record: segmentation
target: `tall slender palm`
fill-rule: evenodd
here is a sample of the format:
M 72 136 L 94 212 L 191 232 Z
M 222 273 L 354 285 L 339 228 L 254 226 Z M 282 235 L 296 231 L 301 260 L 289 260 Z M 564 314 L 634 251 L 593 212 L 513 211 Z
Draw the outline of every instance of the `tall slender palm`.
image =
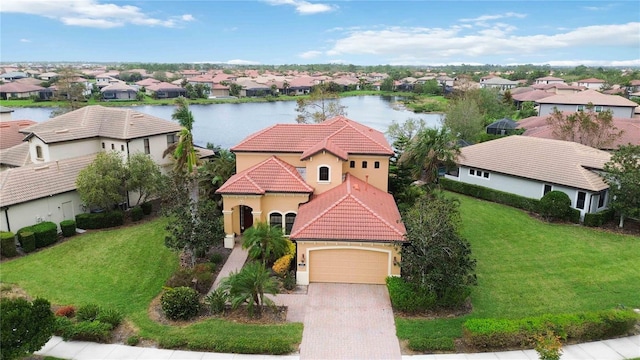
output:
M 193 143 L 192 129 L 194 120 L 193 115 L 189 109 L 187 99 L 183 97 L 176 98 L 177 107 L 172 115 L 172 119 L 177 120 L 182 127 L 181 131 L 178 134 L 179 137 L 177 142 L 172 144 L 163 152 L 163 157 L 171 153 L 175 161 L 174 170 L 177 175 L 188 176 L 193 175 L 197 165 L 198 160 Z
M 428 184 L 432 184 L 436 181 L 438 174 L 438 168 L 442 166 L 450 167 L 455 164 L 455 161 L 460 152 L 453 136 L 448 128 L 444 127 L 439 129 L 431 128 L 426 128 L 419 131 L 413 138 L 400 158 L 400 163 L 409 166 L 414 179 L 424 181 Z

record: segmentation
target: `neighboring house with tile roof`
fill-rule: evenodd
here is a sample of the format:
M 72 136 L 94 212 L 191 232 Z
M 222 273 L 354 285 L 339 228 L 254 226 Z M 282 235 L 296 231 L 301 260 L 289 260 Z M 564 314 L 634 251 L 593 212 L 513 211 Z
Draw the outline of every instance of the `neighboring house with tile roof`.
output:
M 9 148 L 4 149 L 0 149 L 0 172 L 6 170 L 17 167 L 25 166 L 32 163 L 29 152 L 29 144 L 26 142 L 22 142 L 22 143 Z
M 39 92 L 45 88 L 36 85 L 24 84 L 13 82 L 0 85 L 0 98 L 5 100 L 15 98 L 28 98 L 32 96 L 39 96 Z
M 23 129 L 32 125 L 37 124 L 37 122 L 30 120 L 14 120 L 10 121 L 0 121 L 0 149 L 6 149 L 22 143 L 25 136 L 24 134 L 20 132 Z
M 605 81 L 601 79 L 593 78 L 590 78 L 586 79 L 578 80 L 577 83 L 578 86 L 583 86 L 589 89 L 598 90 L 605 84 Z
M 457 171 L 445 175 L 448 179 L 481 186 L 538 200 L 548 192 L 554 190 L 565 192 L 571 200 L 571 206 L 580 211 L 582 217 L 587 213 L 593 213 L 606 209 L 609 201 L 608 185 L 600 174 L 605 164 L 611 157 L 610 153 L 573 142 L 515 135 L 464 147 L 460 151 Z
M 344 282 L 384 284 L 386 276 L 399 275 L 397 243 L 404 241 L 405 229 L 392 196 L 387 193 L 389 158 L 394 154 L 383 133 L 338 115 L 320 124 L 278 124 L 252 134 L 230 150 L 236 154 L 236 173 L 218 191 L 223 197 L 224 209 L 225 247 L 233 247 L 235 238 L 256 222 L 265 221 L 280 228 L 297 244 L 297 282 L 302 285 L 311 282 Z
M 638 104 L 623 97 L 618 95 L 607 95 L 594 90 L 586 90 L 573 94 L 565 94 L 545 97 L 536 101 L 539 106 L 538 116 L 542 116 L 552 114 L 554 110 L 573 112 L 587 109 L 588 104 L 594 105 L 594 111 L 598 112 L 610 110 L 614 117 L 627 118 L 633 118 L 634 110 Z
M 544 84 L 561 83 L 565 83 L 564 79 L 551 76 L 546 76 L 544 77 L 543 77 L 535 79 L 535 84 Z
M 495 76 L 480 82 L 480 88 L 493 88 L 498 89 L 501 91 L 509 90 L 518 86 L 519 82 L 506 79 L 499 77 Z
M 100 90 L 103 100 L 109 101 L 112 100 L 137 100 L 137 89 L 131 86 L 124 83 L 116 82 L 118 83 L 113 83 L 102 88 Z
M 161 99 L 176 98 L 181 96 L 186 97 L 187 93 L 185 89 L 180 86 L 172 84 L 165 82 L 159 82 L 148 85 L 145 89 L 147 93 L 152 95 L 157 99 Z
M 14 232 L 26 226 L 30 226 L 43 221 L 51 221 L 58 224 L 63 220 L 74 219 L 77 214 L 86 212 L 79 195 L 76 190 L 76 179 L 79 172 L 93 161 L 96 153 L 89 155 L 39 164 L 31 164 L 0 172 L 0 230 Z

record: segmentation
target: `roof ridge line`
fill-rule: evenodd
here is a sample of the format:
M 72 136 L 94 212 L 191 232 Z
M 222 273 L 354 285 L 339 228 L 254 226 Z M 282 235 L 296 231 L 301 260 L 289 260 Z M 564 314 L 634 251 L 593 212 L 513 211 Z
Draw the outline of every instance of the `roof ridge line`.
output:
M 307 228 L 317 220 L 323 216 L 330 210 L 334 208 L 343 201 L 350 196 L 349 195 L 348 193 L 347 193 L 325 209 L 324 211 L 318 214 L 306 223 L 300 227 L 296 233 L 297 233 L 301 232 Z M 317 199 L 317 198 L 312 200 L 307 203 L 308 204 Z M 295 236 L 293 233 L 290 235 Z M 298 212 L 300 212 L 300 209 L 298 209 Z
M 380 220 L 395 232 L 401 235 L 405 235 L 402 232 L 397 229 L 387 221 L 383 218 L 376 212 L 367 205 L 361 200 L 354 196 L 354 195 L 350 194 L 351 197 L 363 207 L 372 214 L 372 215 Z
M 344 127 L 348 126 L 367 138 L 379 146 L 386 150 L 388 149 L 385 146 L 369 135 L 363 132 L 359 129 L 354 126 L 348 121 L 353 121 L 349 119 L 346 120 L 348 120 L 346 125 Z M 379 131 L 377 130 L 370 127 L 367 127 L 373 131 Z
M 242 140 L 242 141 L 231 148 L 230 149 L 230 150 L 239 146 L 251 140 L 271 129 L 274 128 L 280 124 L 274 124 L 274 125 L 267 127 L 259 131 L 254 133 L 248 137 Z
M 301 177 L 299 173 L 295 172 L 295 173 L 291 171 L 291 170 L 287 165 L 291 165 L 285 162 L 275 155 L 270 158 L 269 159 L 273 158 L 278 164 L 278 165 L 286 171 L 292 176 L 296 178 L 301 179 Z M 311 191 L 314 191 L 314 189 L 302 179 L 302 183 Z

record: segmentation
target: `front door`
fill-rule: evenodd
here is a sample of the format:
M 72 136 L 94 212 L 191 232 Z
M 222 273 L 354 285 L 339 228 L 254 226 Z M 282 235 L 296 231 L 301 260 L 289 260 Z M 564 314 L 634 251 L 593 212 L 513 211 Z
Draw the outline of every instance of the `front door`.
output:
M 62 203 L 62 207 L 63 215 L 64 220 L 71 220 L 75 219 L 75 215 L 73 212 L 73 206 L 71 201 L 66 202 Z
M 252 208 L 247 206 L 241 205 L 240 208 L 240 217 L 241 233 L 242 233 L 253 225 L 253 219 Z

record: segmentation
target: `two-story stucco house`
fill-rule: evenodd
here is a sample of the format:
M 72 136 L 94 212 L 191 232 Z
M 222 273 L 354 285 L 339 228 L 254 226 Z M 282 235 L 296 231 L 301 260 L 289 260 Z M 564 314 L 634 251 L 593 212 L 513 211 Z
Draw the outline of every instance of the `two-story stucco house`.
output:
M 588 104 L 594 105 L 594 111 L 598 112 L 611 110 L 613 117 L 626 118 L 632 118 L 634 113 L 634 109 L 639 105 L 619 95 L 607 95 L 594 90 L 586 90 L 573 94 L 565 94 L 545 97 L 536 101 L 539 106 L 539 116 L 550 115 L 556 109 L 562 112 L 574 112 L 584 110 L 586 111 Z
M 0 172 L 0 229 L 14 231 L 41 221 L 52 221 L 58 223 L 63 220 L 75 218 L 76 214 L 88 211 L 81 201 L 75 186 L 76 175 L 92 161 L 96 153 L 103 151 L 116 151 L 121 153 L 124 161 L 131 155 L 137 152 L 148 154 L 162 168 L 171 164 L 171 159 L 161 157 L 168 145 L 176 141 L 180 126 L 176 123 L 127 109 L 98 106 L 88 106 L 19 130 L 25 135 L 25 144 L 16 145 L 16 151 L 24 148 L 25 154 L 20 159 L 24 157 L 30 160 L 30 164 L 13 168 Z M 131 191 L 126 198 L 128 205 L 136 204 L 139 195 Z
M 298 285 L 313 282 L 336 282 L 384 284 L 386 276 L 400 275 L 399 261 L 400 255 L 395 245 L 404 240 L 405 229 L 392 196 L 387 192 L 389 159 L 393 152 L 382 133 L 341 116 L 337 116 L 320 124 L 278 124 L 253 134 L 231 149 L 236 155 L 237 173 L 217 191 L 223 196 L 224 210 L 225 246 L 233 247 L 236 236 L 240 235 L 255 222 L 262 221 L 281 228 L 297 245 L 296 272 Z
M 450 179 L 466 183 L 477 185 L 534 199 L 540 199 L 548 192 L 554 190 L 565 192 L 571 200 L 572 207 L 579 210 L 582 218 L 587 213 L 593 213 L 606 209 L 609 201 L 608 186 L 601 175 L 605 164 L 611 157 L 610 153 L 573 142 L 523 136 L 510 136 L 461 148 L 457 162 L 458 170 L 445 176 Z

